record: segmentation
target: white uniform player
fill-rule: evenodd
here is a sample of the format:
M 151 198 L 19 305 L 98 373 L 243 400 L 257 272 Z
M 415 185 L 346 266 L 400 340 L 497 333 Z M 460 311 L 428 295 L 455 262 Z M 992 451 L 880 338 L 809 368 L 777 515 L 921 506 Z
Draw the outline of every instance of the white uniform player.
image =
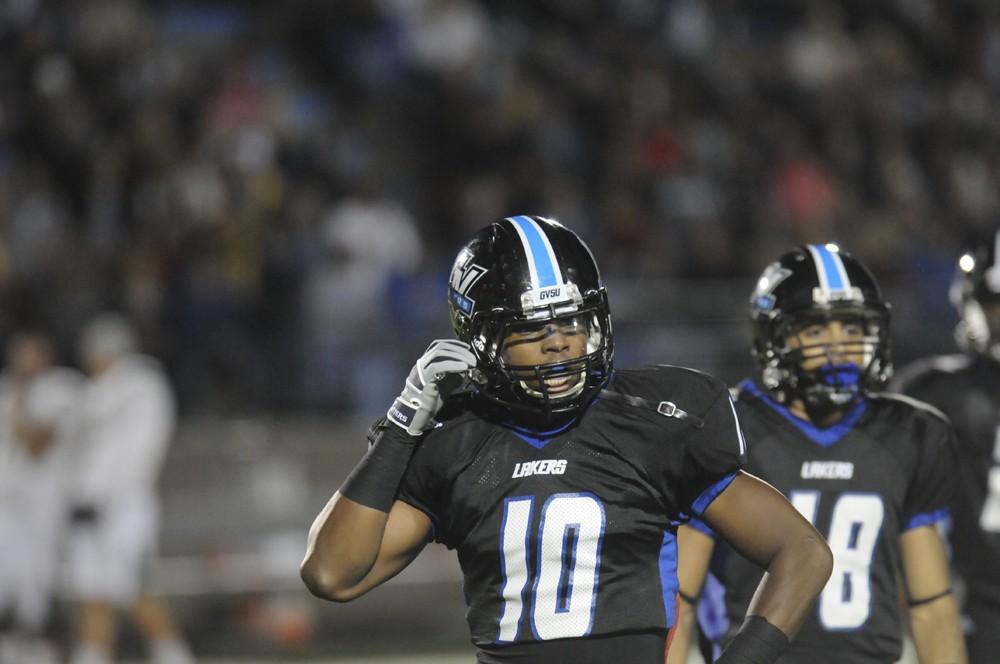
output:
M 73 505 L 66 564 L 66 586 L 69 596 L 81 602 L 80 641 L 71 660 L 74 664 L 102 664 L 112 660 L 117 609 L 128 609 L 151 645 L 154 662 L 184 663 L 192 661 L 164 605 L 143 593 L 144 568 L 155 550 L 159 524 L 158 475 L 176 425 L 174 394 L 160 365 L 150 357 L 138 354 L 135 334 L 121 316 L 104 315 L 87 325 L 80 343 L 81 360 L 91 378 L 82 393 L 77 419 L 79 442 L 71 492 Z
M 0 662 L 52 662 L 53 653 L 43 637 L 46 628 L 56 584 L 59 544 L 66 513 L 66 491 L 73 414 L 83 377 L 70 369 L 51 367 L 51 351 L 47 340 L 38 334 L 17 334 L 8 347 L 8 366 L 0 378 L 0 544 L 0 616 L 9 628 L 0 634 Z

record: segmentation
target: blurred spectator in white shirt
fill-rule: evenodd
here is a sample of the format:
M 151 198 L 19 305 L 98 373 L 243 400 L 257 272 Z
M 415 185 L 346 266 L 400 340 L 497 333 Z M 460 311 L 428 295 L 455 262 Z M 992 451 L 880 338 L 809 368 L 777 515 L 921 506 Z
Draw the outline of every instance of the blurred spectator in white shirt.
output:
M 4 664 L 55 664 L 55 652 L 46 638 L 56 581 L 59 538 L 66 514 L 67 455 L 71 440 L 73 413 L 83 378 L 71 369 L 53 366 L 53 348 L 47 336 L 39 331 L 20 331 L 11 337 L 6 350 L 6 366 L 0 377 L 0 544 L 0 661 Z
M 79 348 L 81 363 L 90 378 L 82 394 L 77 421 L 79 441 L 74 466 L 71 521 L 68 540 L 66 578 L 68 594 L 80 603 L 79 639 L 70 661 L 74 664 L 107 664 L 113 660 L 118 610 L 127 610 L 149 642 L 154 664 L 188 664 L 193 660 L 165 604 L 145 592 L 142 582 L 144 568 L 156 547 L 160 509 L 156 483 L 176 422 L 174 395 L 161 367 L 153 358 L 139 354 L 135 331 L 125 319 L 115 314 L 104 314 L 89 322 L 80 335 Z

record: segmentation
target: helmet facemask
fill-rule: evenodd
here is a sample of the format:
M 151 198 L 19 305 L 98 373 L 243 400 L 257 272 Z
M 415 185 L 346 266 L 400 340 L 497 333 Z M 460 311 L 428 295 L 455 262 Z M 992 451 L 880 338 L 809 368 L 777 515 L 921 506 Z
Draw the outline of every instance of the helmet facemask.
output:
M 604 292 L 590 294 L 591 306 L 549 307 L 517 315 L 502 311 L 490 312 L 480 318 L 479 333 L 473 336 L 483 344 L 473 343 L 474 349 L 483 356 L 487 384 L 483 392 L 487 398 L 523 415 L 532 415 L 544 422 L 562 415 L 572 414 L 593 398 L 610 376 L 611 338 L 610 318 Z M 560 355 L 559 348 L 565 348 L 564 356 L 550 361 L 524 362 L 525 357 L 534 354 L 543 361 L 546 354 Z
M 889 378 L 888 341 L 888 311 L 873 307 L 843 307 L 830 310 L 814 309 L 796 316 L 784 316 L 773 322 L 769 352 L 770 359 L 763 372 L 765 387 L 780 394 L 783 401 L 800 398 L 812 421 L 821 421 L 853 404 L 866 392 L 881 388 Z M 840 323 L 842 332 L 839 339 L 830 339 L 828 325 L 835 321 Z

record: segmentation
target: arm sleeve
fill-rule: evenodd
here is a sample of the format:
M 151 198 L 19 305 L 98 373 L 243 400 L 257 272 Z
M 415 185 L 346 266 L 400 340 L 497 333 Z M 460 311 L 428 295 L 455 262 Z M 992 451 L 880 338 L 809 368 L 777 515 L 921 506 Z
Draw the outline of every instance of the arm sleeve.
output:
M 700 516 L 712 501 L 726 488 L 746 462 L 747 446 L 729 391 L 720 385 L 708 408 L 701 416 L 702 426 L 693 428 L 691 433 L 683 443 L 682 463 L 675 467 L 676 476 L 667 478 L 677 488 L 674 492 L 678 507 L 685 517 Z
M 918 456 L 913 477 L 904 502 L 902 527 L 904 531 L 921 526 L 935 524 L 948 519 L 950 515 L 949 509 L 956 489 L 956 451 L 952 427 L 944 421 L 935 419 L 923 424 L 916 438 Z

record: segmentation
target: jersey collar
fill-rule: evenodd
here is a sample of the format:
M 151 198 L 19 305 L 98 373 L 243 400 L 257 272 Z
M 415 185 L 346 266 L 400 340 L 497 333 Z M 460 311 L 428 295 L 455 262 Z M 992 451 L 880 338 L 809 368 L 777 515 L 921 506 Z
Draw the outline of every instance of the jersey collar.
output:
M 520 438 L 533 447 L 540 449 L 544 447 L 557 436 L 568 429 L 577 422 L 577 418 L 575 417 L 558 427 L 547 431 L 538 431 L 517 427 L 507 423 L 505 427 Z
M 868 402 L 863 397 L 836 423 L 826 428 L 819 428 L 812 423 L 793 414 L 787 407 L 771 398 L 768 394 L 748 379 L 739 384 L 739 391 L 748 392 L 759 398 L 762 402 L 787 420 L 802 432 L 808 439 L 824 448 L 832 446 L 846 436 L 852 430 L 866 410 Z

